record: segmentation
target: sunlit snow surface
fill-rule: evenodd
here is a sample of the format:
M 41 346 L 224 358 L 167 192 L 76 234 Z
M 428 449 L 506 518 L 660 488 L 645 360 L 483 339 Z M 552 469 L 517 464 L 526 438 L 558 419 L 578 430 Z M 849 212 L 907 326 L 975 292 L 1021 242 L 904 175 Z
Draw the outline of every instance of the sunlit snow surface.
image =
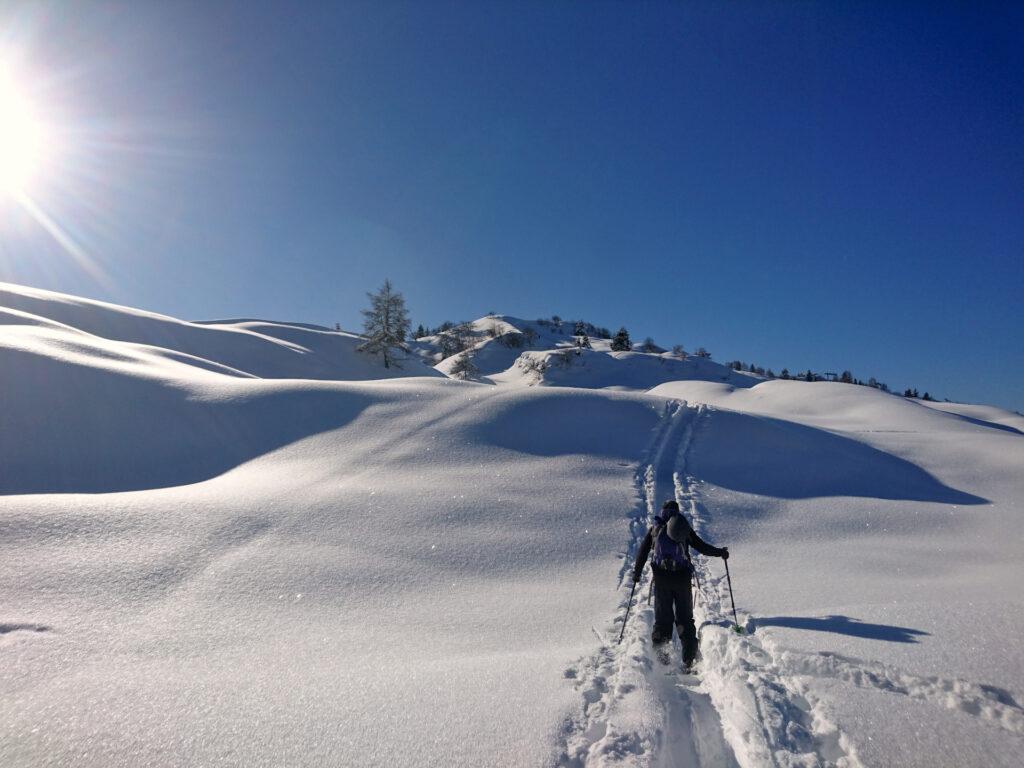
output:
M 200 324 L 15 286 L 0 288 L 0 765 L 357 765 L 361 766 L 540 765 L 1017 765 L 1024 743 L 1021 583 L 1024 418 L 981 406 L 925 406 L 858 386 L 761 381 L 710 362 L 608 351 L 603 341 L 566 364 L 521 367 L 518 357 L 560 355 L 572 336 L 542 327 L 531 347 L 508 348 L 485 335 L 495 319 L 477 321 L 481 383 L 453 381 L 412 355 L 396 371 L 356 352 L 357 337 L 299 324 L 236 320 Z M 679 499 L 708 540 L 729 545 L 740 620 L 753 634 L 733 635 L 721 560 L 701 560 L 702 680 L 683 679 L 651 662 L 645 580 L 622 645 L 615 644 L 629 588 L 619 582 L 653 507 L 669 495 Z M 523 321 L 502 317 L 501 332 L 522 330 Z M 429 339 L 414 349 L 432 364 Z

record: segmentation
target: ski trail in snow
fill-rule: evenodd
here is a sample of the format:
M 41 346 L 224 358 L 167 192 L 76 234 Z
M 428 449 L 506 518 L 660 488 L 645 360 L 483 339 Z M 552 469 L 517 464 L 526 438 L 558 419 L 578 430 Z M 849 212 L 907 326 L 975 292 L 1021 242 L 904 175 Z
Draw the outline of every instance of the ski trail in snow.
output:
M 635 481 L 639 498 L 630 522 L 630 543 L 619 576 L 624 597 L 615 619 L 605 633 L 594 632 L 608 639 L 595 654 L 570 667 L 564 674 L 574 681 L 582 699 L 581 711 L 564 724 L 558 766 L 699 766 L 732 768 L 738 764 L 724 737 L 722 723 L 704 686 L 692 684 L 695 679 L 678 674 L 681 653 L 677 640 L 673 646 L 674 666 L 666 667 L 654 658 L 649 638 L 654 612 L 645 602 L 650 588 L 649 568 L 638 586 L 622 644 L 617 644 L 628 602 L 627 575 L 633 565 L 638 547 L 662 501 L 673 496 L 676 468 L 683 463 L 691 441 L 696 410 L 679 401 L 670 401 L 645 460 L 637 470 Z
M 859 768 L 862 764 L 850 739 L 838 729 L 827 704 L 814 695 L 800 673 L 786 673 L 775 663 L 772 651 L 763 647 L 760 638 L 750 635 L 738 635 L 730 630 L 733 624 L 724 569 L 715 559 L 694 555 L 694 564 L 700 587 L 695 604 L 695 617 L 698 624 L 703 682 L 722 720 L 726 737 L 742 767 L 776 766 L 782 768 L 801 766 L 835 766 L 839 768 Z M 686 461 L 681 461 L 674 478 L 676 499 L 689 516 L 696 530 L 700 533 L 708 521 L 708 510 L 697 489 L 697 480 L 687 473 Z M 694 440 L 710 408 L 699 405 L 689 439 Z M 746 624 L 742 614 L 739 623 Z
M 832 766 L 852 768 L 863 765 L 849 736 L 839 729 L 829 705 L 814 693 L 813 679 L 827 679 L 890 694 L 903 695 L 967 714 L 1015 734 L 1024 734 L 1024 708 L 1000 689 L 963 680 L 917 676 L 880 663 L 849 658 L 831 653 L 810 653 L 778 646 L 769 635 L 737 635 L 729 630 L 733 623 L 724 569 L 711 558 L 695 557 L 696 570 L 702 588 L 694 605 L 702 656 L 702 678 L 723 721 L 726 736 L 742 766 Z M 684 460 L 675 476 L 676 499 L 687 511 L 699 532 L 708 520 L 709 510 L 698 492 L 696 480 L 687 473 Z M 693 434 L 699 433 L 709 408 L 701 406 L 693 425 Z M 740 624 L 752 631 L 756 622 L 739 610 Z

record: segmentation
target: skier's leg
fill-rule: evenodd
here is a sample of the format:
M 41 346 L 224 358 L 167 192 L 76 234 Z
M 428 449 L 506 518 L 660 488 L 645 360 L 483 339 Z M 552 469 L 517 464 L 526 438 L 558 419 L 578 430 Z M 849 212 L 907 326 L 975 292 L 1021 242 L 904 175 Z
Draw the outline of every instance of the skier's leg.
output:
M 673 628 L 673 606 L 672 593 L 664 579 L 655 572 L 654 581 L 654 600 L 655 616 L 652 634 L 652 640 L 655 645 L 671 641 Z
M 682 643 L 684 664 L 690 667 L 697 655 L 698 645 L 692 607 L 692 595 L 690 587 L 686 586 L 673 593 L 674 600 L 676 627 Z

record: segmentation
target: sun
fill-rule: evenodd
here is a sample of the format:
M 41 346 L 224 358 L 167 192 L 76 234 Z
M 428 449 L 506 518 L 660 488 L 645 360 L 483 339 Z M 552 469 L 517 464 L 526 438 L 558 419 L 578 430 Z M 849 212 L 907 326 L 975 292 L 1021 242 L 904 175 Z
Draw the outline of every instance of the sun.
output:
M 41 122 L 37 119 L 29 102 L 20 91 L 9 73 L 0 68 L 0 191 L 9 194 L 23 194 L 39 170 L 44 146 L 44 130 Z

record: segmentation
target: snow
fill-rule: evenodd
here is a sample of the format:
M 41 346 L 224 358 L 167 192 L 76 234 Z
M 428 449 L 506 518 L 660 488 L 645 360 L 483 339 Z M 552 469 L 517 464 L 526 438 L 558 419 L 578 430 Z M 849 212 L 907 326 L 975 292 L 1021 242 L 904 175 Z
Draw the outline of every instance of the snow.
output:
M 610 350 L 603 339 L 577 357 L 570 332 L 502 315 L 473 322 L 478 383 L 449 379 L 432 338 L 418 340 L 399 370 L 355 351 L 359 337 L 307 325 L 243 319 L 198 323 L 24 287 L 1 285 L 0 295 L 0 619 L 0 765 L 699 765 L 704 766 L 1017 765 L 1024 742 L 1022 604 L 1024 417 L 989 407 L 913 401 L 854 385 L 761 380 L 706 360 Z M 647 576 L 641 581 L 620 646 L 632 558 L 653 512 L 674 496 L 706 539 L 728 548 L 742 635 L 735 633 L 722 560 L 698 558 L 701 674 L 688 677 L 652 658 Z M 489 332 L 496 323 L 500 334 L 539 333 L 533 345 L 509 346 Z

